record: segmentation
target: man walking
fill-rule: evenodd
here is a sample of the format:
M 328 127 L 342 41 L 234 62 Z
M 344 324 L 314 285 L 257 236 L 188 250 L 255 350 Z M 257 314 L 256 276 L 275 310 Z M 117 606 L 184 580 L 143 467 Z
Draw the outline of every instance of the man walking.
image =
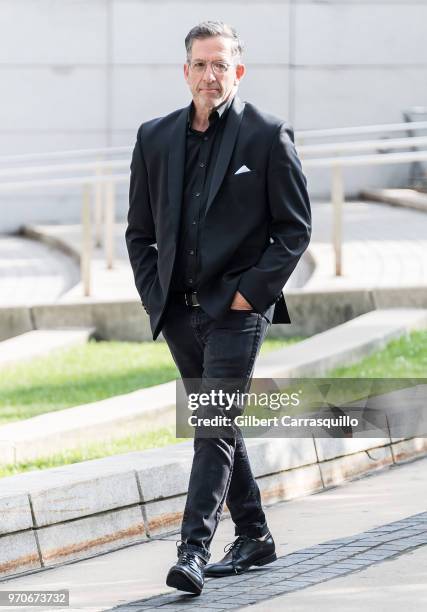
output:
M 213 380 L 241 380 L 244 389 L 248 388 L 258 352 L 271 323 L 290 323 L 282 290 L 309 242 L 311 231 L 310 205 L 304 176 L 294 147 L 292 129 L 281 120 L 263 113 L 251 104 L 242 102 L 235 94 L 246 69 L 241 60 L 242 45 L 235 30 L 222 22 L 204 22 L 192 28 L 185 40 L 187 58 L 184 75 L 192 95 L 191 104 L 164 117 L 146 122 L 139 129 L 131 165 L 130 201 L 126 239 L 136 285 L 143 305 L 149 316 L 154 339 L 162 332 L 183 379 L 200 379 L 202 386 Z M 194 455 L 182 525 L 178 559 L 167 575 L 167 585 L 198 594 L 202 591 L 205 576 L 225 576 L 246 571 L 253 565 L 265 565 L 276 559 L 274 542 L 268 528 L 257 484 L 251 470 L 243 438 L 237 427 L 232 427 L 226 436 L 211 437 L 195 434 Z M 210 558 L 209 548 L 226 501 L 238 537 L 220 562 L 205 566 Z

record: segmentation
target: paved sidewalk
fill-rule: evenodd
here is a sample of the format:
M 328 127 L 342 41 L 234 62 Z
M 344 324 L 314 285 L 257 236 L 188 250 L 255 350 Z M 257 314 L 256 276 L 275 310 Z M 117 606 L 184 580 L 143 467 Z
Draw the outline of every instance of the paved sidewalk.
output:
M 427 214 L 419 211 L 366 202 L 346 202 L 344 210 L 343 276 L 339 278 L 334 277 L 334 256 L 331 243 L 332 229 L 332 207 L 330 203 L 313 203 L 313 236 L 310 249 L 316 260 L 317 268 L 303 290 L 318 290 L 386 287 L 427 286 Z M 0 287 L 1 303 L 33 303 L 34 299 L 44 299 L 45 303 L 62 302 L 84 302 L 82 287 L 76 276 L 76 266 L 69 258 L 32 241 L 0 236 L 0 257 L 7 262 L 0 267 Z M 103 248 L 94 248 L 92 259 L 92 297 L 97 300 L 117 300 L 138 299 L 128 258 L 124 237 L 126 223 L 117 223 L 115 227 L 115 264 L 113 270 L 107 270 Z M 35 226 L 36 230 L 63 241 L 76 250 L 80 249 L 81 230 L 79 225 L 51 226 Z M 294 286 L 292 278 L 287 285 L 288 290 Z
M 330 612 L 334 610 L 346 612 L 397 612 L 418 612 L 427 609 L 427 590 L 426 586 L 427 566 L 427 547 L 416 548 L 397 557 L 390 558 L 386 563 L 375 563 L 358 575 L 350 574 L 332 582 L 324 582 L 318 585 L 283 596 L 268 601 L 268 610 L 280 612 L 287 610 L 294 612 L 305 612 L 315 610 L 319 612 Z M 262 612 L 266 610 L 265 604 L 257 604 L 243 609 L 252 612 Z
M 427 560 L 427 489 L 425 485 L 426 457 L 303 499 L 272 505 L 267 511 L 268 521 L 275 538 L 280 559 L 269 566 L 253 570 L 243 575 L 224 579 L 209 579 L 200 598 L 182 594 L 164 586 L 165 575 L 175 556 L 175 545 L 178 535 L 163 538 L 32 575 L 3 581 L 0 589 L 70 589 L 70 611 L 97 611 L 137 612 L 141 610 L 215 610 L 246 609 L 251 602 L 259 602 L 251 610 L 294 610 L 310 612 L 314 609 L 376 612 L 384 610 L 401 610 L 403 602 L 407 611 L 426 609 L 427 602 L 426 564 Z M 225 543 L 233 540 L 231 520 L 223 520 L 219 526 L 212 548 L 212 559 L 220 558 Z

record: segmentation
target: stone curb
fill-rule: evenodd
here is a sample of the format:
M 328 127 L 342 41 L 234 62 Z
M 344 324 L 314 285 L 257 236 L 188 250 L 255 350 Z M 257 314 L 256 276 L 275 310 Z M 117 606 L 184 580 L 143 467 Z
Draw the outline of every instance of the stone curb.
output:
M 49 353 L 53 350 L 68 348 L 77 345 L 87 343 L 94 331 L 93 329 L 75 328 L 77 329 L 37 330 L 33 330 L 20 335 L 0 342 L 0 367 L 13 363 L 25 361 L 32 358 L 45 355 Z
M 83 298 L 79 301 L 66 303 L 40 304 L 27 307 L 0 307 L 0 341 L 35 329 L 55 329 L 63 327 L 86 327 L 95 329 L 95 334 L 99 339 L 129 341 L 151 341 L 152 337 L 148 318 L 139 300 L 107 300 L 101 301 L 89 298 Z M 363 314 L 380 309 L 400 307 L 409 308 L 427 308 L 427 289 L 423 285 L 409 287 L 392 287 L 363 290 L 316 291 L 294 290 L 287 291 L 286 298 L 292 322 L 290 325 L 273 325 L 268 334 L 272 337 L 289 337 L 299 335 L 310 336 L 324 331 L 353 319 Z
M 149 431 L 161 426 L 175 424 L 175 382 L 170 382 L 97 402 L 40 415 L 32 418 L 0 426 L 0 461 L 10 463 L 31 460 L 86 443 L 116 439 L 141 431 Z M 373 311 L 294 345 L 264 355 L 259 359 L 255 369 L 255 377 L 268 379 L 313 376 L 322 376 L 329 370 L 343 364 L 350 364 L 381 348 L 389 341 L 411 330 L 427 326 L 427 310 L 405 309 Z
M 184 507 L 192 457 L 192 442 L 186 442 L 172 447 L 131 453 L 43 471 L 43 478 L 35 471 L 0 480 L 0 577 L 12 576 L 85 558 L 175 531 L 179 527 Z M 302 438 L 296 439 L 247 439 L 248 451 L 264 502 L 273 503 L 317 492 L 345 481 L 427 453 L 427 438 L 418 438 L 394 442 L 390 439 L 347 439 L 339 440 L 321 439 L 324 459 L 319 458 L 319 439 Z
M 142 431 L 146 432 L 175 424 L 175 382 L 173 381 L 123 395 L 46 414 L 0 426 L 0 461 L 4 463 L 17 463 L 23 461 L 28 461 L 89 443 L 103 442 L 120 438 Z

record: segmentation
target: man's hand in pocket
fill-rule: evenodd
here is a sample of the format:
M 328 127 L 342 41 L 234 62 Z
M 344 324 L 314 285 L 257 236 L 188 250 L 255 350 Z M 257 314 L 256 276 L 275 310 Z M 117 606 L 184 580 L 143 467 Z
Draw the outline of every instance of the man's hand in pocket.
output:
M 239 291 L 236 291 L 232 302 L 230 306 L 230 309 L 235 310 L 253 310 L 253 308 L 251 304 L 247 301 Z

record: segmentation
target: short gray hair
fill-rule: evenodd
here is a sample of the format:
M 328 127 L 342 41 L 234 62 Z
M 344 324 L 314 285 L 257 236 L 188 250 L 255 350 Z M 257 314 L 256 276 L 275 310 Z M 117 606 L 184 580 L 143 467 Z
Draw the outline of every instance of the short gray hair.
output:
M 193 42 L 196 39 L 203 39 L 213 37 L 220 36 L 232 39 L 233 43 L 232 48 L 232 54 L 240 57 L 243 52 L 243 42 L 239 37 L 236 31 L 232 26 L 220 21 L 204 21 L 195 26 L 190 30 L 185 39 L 185 44 L 187 55 L 187 61 L 190 60 Z

